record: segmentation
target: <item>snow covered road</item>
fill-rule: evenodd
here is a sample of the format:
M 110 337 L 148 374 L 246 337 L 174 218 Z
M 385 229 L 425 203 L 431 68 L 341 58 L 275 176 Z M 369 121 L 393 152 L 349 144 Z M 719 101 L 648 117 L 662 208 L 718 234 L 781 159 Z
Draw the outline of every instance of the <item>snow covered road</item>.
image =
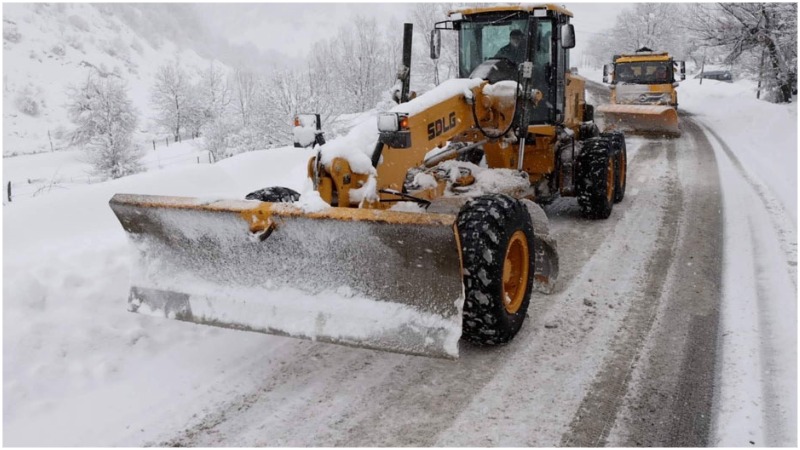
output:
M 299 189 L 309 152 L 291 149 L 256 152 L 212 165 L 152 173 L 39 199 L 4 210 L 4 444 L 46 446 L 129 446 L 152 445 L 215 446 L 615 446 L 796 445 L 796 226 L 760 178 L 742 168 L 724 135 L 715 136 L 700 117 L 682 116 L 682 137 L 675 139 L 628 138 L 629 177 L 626 196 L 606 221 L 584 221 L 574 199 L 561 199 L 546 208 L 559 248 L 562 273 L 553 295 L 535 294 L 523 329 L 509 346 L 485 350 L 462 342 L 458 361 L 435 360 L 194 325 L 125 313 L 128 263 L 125 237 L 105 203 L 113 192 L 135 190 L 180 195 L 203 185 L 195 195 L 240 197 L 271 179 Z M 601 87 L 589 85 L 595 98 L 604 95 Z M 55 230 L 48 218 L 59 217 Z

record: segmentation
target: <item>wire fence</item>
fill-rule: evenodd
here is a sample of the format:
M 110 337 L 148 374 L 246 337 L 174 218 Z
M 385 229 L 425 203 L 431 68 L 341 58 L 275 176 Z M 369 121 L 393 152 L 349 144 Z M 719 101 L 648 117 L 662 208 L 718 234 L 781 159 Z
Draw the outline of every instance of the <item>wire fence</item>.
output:
M 193 154 L 188 154 L 174 155 L 166 157 L 155 156 L 155 160 L 151 158 L 143 162 L 143 165 L 146 170 L 157 169 L 168 167 L 172 165 L 183 164 L 183 165 L 192 163 L 201 164 L 209 164 L 214 162 L 213 154 L 207 151 Z
M 211 152 L 201 151 L 161 157 L 159 153 L 173 145 L 193 140 L 199 137 L 199 133 L 185 133 L 176 137 L 172 135 L 160 138 L 147 138 L 143 140 L 138 140 L 139 145 L 144 145 L 146 149 L 152 148 L 152 153 L 147 152 L 142 162 L 143 171 L 167 168 L 171 166 L 193 164 L 209 164 L 216 161 Z M 87 174 L 83 176 L 64 177 L 56 175 L 50 178 L 26 178 L 22 180 L 6 181 L 3 187 L 3 204 L 11 203 L 16 200 L 34 197 L 61 190 L 66 190 L 77 185 L 92 184 L 108 180 L 107 178 Z M 62 139 L 62 134 L 53 135 L 47 130 L 48 148 L 21 153 L 15 152 L 3 152 L 3 158 L 21 157 L 61 151 L 72 147 Z M 57 138 L 54 142 L 53 136 Z
M 159 147 L 168 147 L 172 144 L 173 145 L 182 143 L 184 141 L 194 140 L 194 139 L 200 137 L 199 133 L 191 133 L 187 134 L 180 135 L 176 138 L 175 136 L 169 136 L 162 138 L 154 139 L 150 139 L 149 142 L 152 145 L 153 151 L 157 151 Z
M 109 178 L 90 175 L 72 177 L 60 176 L 48 179 L 44 178 L 29 178 L 19 181 L 7 181 L 4 187 L 3 204 L 10 203 L 16 200 L 31 198 L 60 190 L 66 190 L 77 185 L 87 185 L 107 181 Z M 200 153 L 176 155 L 163 158 L 158 157 L 144 162 L 141 167 L 146 171 L 165 168 L 178 165 L 201 164 L 210 164 L 214 162 L 214 156 L 209 152 L 205 151 Z

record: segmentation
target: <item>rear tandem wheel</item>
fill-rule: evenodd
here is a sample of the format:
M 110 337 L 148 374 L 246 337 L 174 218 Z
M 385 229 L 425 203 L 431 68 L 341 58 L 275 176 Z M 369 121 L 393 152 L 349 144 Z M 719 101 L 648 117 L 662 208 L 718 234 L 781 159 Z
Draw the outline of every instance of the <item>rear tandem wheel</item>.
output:
M 591 138 L 584 142 L 582 152 L 579 158 L 579 167 L 577 185 L 578 202 L 583 216 L 590 219 L 605 219 L 610 216 L 615 200 L 615 186 L 618 181 L 615 175 L 617 163 L 612 148 L 612 142 L 605 138 Z
M 611 148 L 615 163 L 614 203 L 618 203 L 623 200 L 625 193 L 627 178 L 627 157 L 625 137 L 623 133 L 618 131 L 612 131 L 614 132 L 602 133 L 601 137 L 608 139 L 611 143 Z

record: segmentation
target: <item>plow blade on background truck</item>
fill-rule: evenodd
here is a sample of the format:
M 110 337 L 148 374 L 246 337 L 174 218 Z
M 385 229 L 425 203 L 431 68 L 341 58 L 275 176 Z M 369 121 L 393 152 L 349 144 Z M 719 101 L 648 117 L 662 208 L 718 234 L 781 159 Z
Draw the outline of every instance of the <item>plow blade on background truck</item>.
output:
M 674 135 L 680 134 L 676 109 L 670 106 L 652 105 L 610 104 L 605 104 L 597 107 L 596 111 L 603 114 L 605 129 L 615 129 L 620 131 Z
M 287 204 L 231 200 L 209 201 L 193 198 L 116 194 L 109 203 L 127 233 L 134 248 L 129 310 L 195 323 L 417 355 L 456 358 L 462 329 L 463 289 L 454 215 L 409 213 L 332 207 L 321 212 L 307 212 Z

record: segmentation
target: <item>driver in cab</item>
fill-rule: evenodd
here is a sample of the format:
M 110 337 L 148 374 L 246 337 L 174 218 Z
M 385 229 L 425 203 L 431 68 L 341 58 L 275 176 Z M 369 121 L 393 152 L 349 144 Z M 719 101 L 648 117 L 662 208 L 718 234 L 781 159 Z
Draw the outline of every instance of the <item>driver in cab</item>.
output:
M 523 34 L 521 30 L 515 29 L 510 32 L 509 43 L 500 49 L 494 58 L 502 58 L 507 59 L 517 64 L 521 63 L 525 61 L 525 50 L 522 44 Z

